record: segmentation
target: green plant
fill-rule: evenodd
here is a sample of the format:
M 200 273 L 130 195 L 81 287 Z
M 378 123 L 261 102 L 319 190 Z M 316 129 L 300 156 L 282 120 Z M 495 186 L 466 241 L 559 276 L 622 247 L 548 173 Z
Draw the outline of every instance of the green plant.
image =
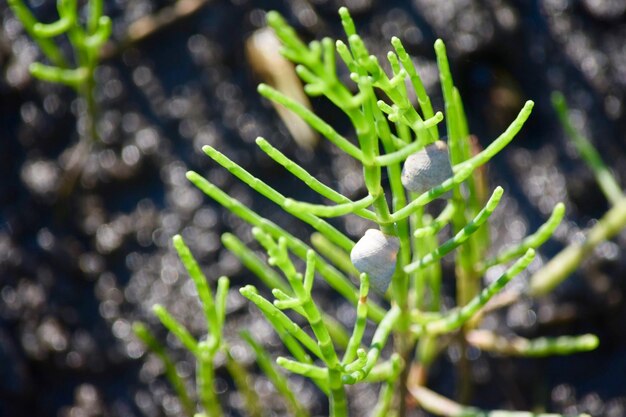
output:
M 84 103 L 84 109 L 79 116 L 83 119 L 84 129 L 81 133 L 81 139 L 65 168 L 67 175 L 62 186 L 66 192 L 70 190 L 76 177 L 81 171 L 91 145 L 98 137 L 96 126 L 95 72 L 99 62 L 101 48 L 111 35 L 112 26 L 111 19 L 103 14 L 103 0 L 90 0 L 87 19 L 83 27 L 79 14 L 79 5 L 77 0 L 57 0 L 58 20 L 51 23 L 40 23 L 22 0 L 8 0 L 8 4 L 31 38 L 36 42 L 51 65 L 36 62 L 31 64 L 29 68 L 31 74 L 41 80 L 70 86 L 79 94 Z M 64 55 L 58 43 L 53 39 L 67 36 L 74 56 L 70 60 Z
M 486 222 L 496 209 L 505 190 L 497 186 L 488 197 L 484 194 L 487 184 L 479 169 L 513 140 L 529 116 L 534 103 L 527 102 L 511 125 L 483 151 L 473 154 L 469 141 L 469 132 L 459 91 L 454 87 L 443 42 L 439 39 L 435 44 L 443 94 L 451 171 L 436 186 L 422 193 L 406 192 L 400 177 L 403 161 L 440 140 L 438 125 L 444 118 L 444 113 L 434 111 L 418 73 L 399 39 L 392 38 L 393 51 L 386 56 L 393 72 L 390 77 L 364 45 L 346 8 L 339 10 L 348 43 L 326 39 L 305 45 L 277 12 L 269 12 L 266 19 L 284 45 L 283 54 L 295 63 L 308 95 L 325 97 L 345 113 L 355 127 L 356 145 L 308 109 L 266 85 L 259 85 L 260 94 L 296 113 L 323 136 L 362 165 L 367 195 L 355 202 L 323 184 L 260 137 L 256 144 L 271 158 L 332 204 L 321 205 L 292 200 L 280 193 L 212 147 L 203 147 L 204 153 L 250 187 L 314 229 L 309 244 L 261 216 L 195 172 L 187 172 L 187 178 L 210 197 L 252 226 L 252 235 L 268 254 L 267 263 L 229 232 L 222 236 L 222 242 L 272 291 L 273 302 L 251 284 L 240 288 L 240 293 L 258 307 L 278 334 L 292 357 L 278 357 L 275 362 L 286 371 L 308 377 L 329 399 L 331 416 L 348 416 L 346 385 L 381 383 L 381 392 L 372 416 L 405 415 L 409 396 L 413 396 L 424 409 L 437 414 L 455 416 L 501 415 L 526 417 L 529 413 L 503 411 L 489 412 L 463 406 L 426 389 L 424 374 L 453 332 L 459 331 L 463 341 L 511 355 L 540 356 L 577 353 L 594 349 L 599 340 L 593 335 L 538 339 L 506 339 L 477 329 L 485 305 L 533 261 L 536 249 L 550 237 L 564 216 L 564 204 L 557 204 L 549 220 L 532 235 L 495 256 L 488 257 L 489 240 Z M 215 295 L 181 236 L 174 237 L 174 245 L 197 289 L 207 324 L 207 339 L 198 341 L 160 305 L 153 310 L 162 323 L 197 359 L 197 395 L 202 411 L 200 415 L 219 416 L 223 414 L 212 385 L 215 358 L 220 353 L 226 355 L 227 368 L 241 393 L 250 416 L 259 414 L 256 395 L 246 384 L 246 370 L 228 354 L 228 341 L 222 336 L 225 323 L 225 300 L 228 278 L 219 278 Z M 366 245 L 396 268 L 385 296 L 390 306 L 375 302 L 370 295 L 370 281 L 385 292 L 388 277 L 386 269 L 364 267 L 356 258 L 368 256 L 369 250 L 353 252 L 356 243 L 323 218 L 358 215 L 381 230 Z M 313 292 L 316 277 L 324 280 L 340 295 L 355 306 L 356 318 L 352 329 L 346 329 L 317 305 Z M 268 353 L 247 333 L 242 334 L 257 355 L 258 364 L 285 399 L 294 415 L 308 415 L 287 386 L 286 376 L 270 362 Z M 442 257 L 455 251 L 457 307 L 446 312 L 441 302 Z M 194 407 L 177 374 L 145 327 L 136 324 L 136 333 L 165 359 L 167 372 L 189 415 Z M 338 79 L 334 53 L 344 61 L 358 90 L 355 94 Z M 488 268 L 514 261 L 496 281 L 481 289 L 481 277 Z M 447 206 L 433 219 L 424 208 L 436 198 L 447 198 Z M 439 232 L 450 223 L 453 236 L 441 243 Z M 407 79 L 417 95 L 418 110 L 410 103 Z M 363 340 L 368 324 L 376 326 L 371 340 Z M 461 363 L 461 388 L 467 387 L 468 376 Z M 306 331 L 293 316 L 298 316 L 310 326 L 312 334 Z M 386 345 L 392 352 L 386 359 L 381 356 Z

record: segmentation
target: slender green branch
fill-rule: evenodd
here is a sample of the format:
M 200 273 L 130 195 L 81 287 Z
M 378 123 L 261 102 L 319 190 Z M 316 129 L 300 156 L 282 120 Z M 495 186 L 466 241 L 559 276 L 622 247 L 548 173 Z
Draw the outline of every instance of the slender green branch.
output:
M 488 219 L 494 211 L 499 203 L 504 191 L 501 187 L 497 187 L 493 192 L 491 197 L 484 208 L 479 212 L 475 218 L 471 221 L 451 239 L 446 242 L 430 253 L 419 260 L 404 267 L 405 273 L 411 273 L 418 269 L 426 267 L 440 259 L 447 254 L 467 241 L 473 233 L 477 231 Z
M 265 84 L 258 85 L 258 92 L 263 96 L 271 100 L 284 106 L 299 116 L 313 128 L 344 152 L 359 161 L 363 161 L 363 155 L 360 149 L 338 133 L 328 124 L 306 107 L 295 100 L 281 93 L 277 90 Z
M 624 196 L 623 191 L 612 173 L 602 160 L 600 155 L 590 141 L 579 132 L 573 125 L 569 115 L 569 110 L 564 97 L 561 92 L 552 92 L 552 103 L 562 125 L 567 134 L 571 139 L 581 157 L 592 171 L 597 182 L 608 201 L 613 205 L 617 204 Z
M 535 250 L 529 249 L 524 255 L 501 276 L 486 288 L 466 305 L 459 309 L 454 310 L 443 317 L 432 321 L 422 325 L 418 325 L 413 329 L 417 335 L 425 333 L 430 334 L 442 334 L 447 333 L 459 328 L 475 314 L 497 293 L 513 278 L 523 270 L 531 263 L 535 256 Z
M 351 336 L 342 361 L 342 364 L 346 365 L 354 360 L 357 354 L 357 351 L 360 347 L 367 322 L 367 304 L 369 288 L 369 279 L 367 274 L 361 274 L 360 277 L 361 283 L 359 297 L 359 302 L 357 308 L 356 321 L 353 330 L 352 336 Z
M 188 393 L 188 388 L 179 374 L 177 370 L 174 362 L 168 354 L 165 348 L 156 338 L 144 324 L 139 322 L 135 322 L 132 327 L 134 333 L 148 348 L 151 351 L 160 359 L 163 364 L 166 377 L 180 400 L 186 415 L 190 417 L 194 415 L 195 407 Z
M 437 217 L 426 225 L 422 227 L 415 230 L 413 234 L 414 238 L 422 238 L 428 236 L 434 236 L 446 226 L 450 221 L 457 207 L 450 201 Z
M 206 413 L 212 417 L 221 417 L 223 414 L 222 409 L 214 388 L 215 374 L 215 370 L 213 362 L 214 358 L 212 350 L 204 341 L 198 344 L 197 367 L 196 377 L 197 381 L 197 389 L 201 405 Z
M 365 365 L 362 369 L 353 372 L 349 374 L 344 374 L 342 378 L 345 384 L 354 384 L 362 380 L 369 374 L 376 363 L 392 329 L 400 314 L 400 310 L 397 306 L 393 306 L 388 312 L 380 323 L 372 339 L 367 356 L 367 361 Z
M 30 72 L 37 78 L 45 81 L 67 85 L 76 89 L 80 88 L 80 86 L 84 84 L 89 76 L 87 69 L 83 67 L 81 67 L 74 69 L 68 69 L 50 66 L 39 63 L 32 63 L 29 67 Z
M 219 328 L 219 333 L 221 334 L 225 322 L 226 306 L 226 302 L 228 294 L 228 291 L 230 284 L 228 277 L 224 276 L 218 277 L 217 286 L 215 300 L 215 307 L 217 315 Z
M 513 138 L 517 135 L 530 115 L 534 106 L 534 102 L 530 100 L 526 102 L 518 115 L 504 132 L 482 151 L 468 160 L 454 167 L 455 172 L 462 169 L 467 166 L 472 167 L 472 171 L 477 168 L 483 165 L 510 143 Z
M 221 238 L 223 245 L 229 250 L 241 261 L 243 265 L 255 274 L 264 283 L 266 287 L 272 289 L 277 288 L 285 292 L 290 291 L 287 283 L 276 271 L 266 265 L 259 257 L 234 235 L 228 233 L 224 233 Z
M 242 338 L 251 346 L 255 353 L 257 363 L 263 372 L 286 401 L 287 405 L 291 412 L 296 417 L 307 417 L 309 414 L 288 385 L 286 377 L 278 372 L 278 371 L 274 366 L 267 352 L 252 336 L 248 331 L 243 331 L 241 334 Z
M 408 74 L 412 85 L 415 91 L 424 119 L 428 119 L 433 117 L 434 113 L 431 102 L 420 77 L 410 57 L 407 53 L 400 39 L 396 37 L 392 37 L 391 43 L 394 48 L 403 67 Z M 438 135 L 435 127 L 431 127 L 429 130 L 433 140 L 437 139 Z
M 254 303 L 271 322 L 276 329 L 284 329 L 310 351 L 319 358 L 323 357 L 320 349 L 315 341 L 299 326 L 270 302 L 258 294 L 257 289 L 250 285 L 240 288 L 240 293 Z
M 220 327 L 212 292 L 207 283 L 207 279 L 192 255 L 191 252 L 180 235 L 176 235 L 173 239 L 175 249 L 177 250 L 179 256 L 189 275 L 192 279 L 196 287 L 199 297 L 201 301 L 208 327 L 209 334 L 214 338 L 216 345 L 219 344 L 219 339 L 221 335 L 219 331 Z
M 321 233 L 325 234 L 327 237 L 340 246 L 347 250 L 351 250 L 354 244 L 351 240 L 338 230 L 326 222 L 309 212 L 290 209 L 286 203 L 287 198 L 277 191 L 256 177 L 215 149 L 207 145 L 203 147 L 203 151 L 210 157 L 225 168 L 235 176 L 259 193 L 281 207 L 289 213 L 309 224 Z
M 296 201 L 288 198 L 284 201 L 284 208 L 289 211 L 305 211 L 316 216 L 323 217 L 336 217 L 343 216 L 350 213 L 354 213 L 360 209 L 364 209 L 370 206 L 375 198 L 369 195 L 357 201 L 351 201 L 333 206 L 314 204 Z
M 542 357 L 558 355 L 567 355 L 594 350 L 598 347 L 599 343 L 598 337 L 592 334 L 588 334 L 576 336 L 545 337 L 533 339 L 527 339 L 519 336 L 509 337 L 500 336 L 488 330 L 473 330 L 466 335 L 466 338 L 469 343 L 484 351 L 502 354 L 509 356 L 536 357 Z
M 287 370 L 293 373 L 308 377 L 309 378 L 319 380 L 328 380 L 328 369 L 313 365 L 292 360 L 282 357 L 278 357 L 276 361 L 277 364 Z
M 570 244 L 540 269 L 531 277 L 530 286 L 530 295 L 537 296 L 547 294 L 578 268 L 581 263 L 595 248 L 598 244 L 611 238 L 620 232 L 626 225 L 626 197 L 615 204 L 592 228 L 588 230 L 583 241 Z
M 38 36 L 34 29 L 35 25 L 38 23 L 36 19 L 22 0 L 6 0 L 9 6 L 20 21 L 29 35 L 30 35 L 53 65 L 60 68 L 67 68 L 68 64 L 59 47 L 54 42 L 49 39 Z
M 184 326 L 173 317 L 163 306 L 157 304 L 153 306 L 153 311 L 162 323 L 171 333 L 175 335 L 185 348 L 198 357 L 200 353 L 197 342 Z
M 376 157 L 374 163 L 380 166 L 385 166 L 404 161 L 408 156 L 416 152 L 425 146 L 422 142 L 414 142 L 395 152 L 382 155 Z M 441 112 L 437 112 L 437 114 L 424 122 L 425 127 L 427 128 L 438 123 L 443 120 L 443 115 Z
M 264 139 L 259 137 L 256 141 L 257 145 L 269 156 L 296 177 L 302 181 L 314 191 L 326 198 L 336 203 L 342 204 L 351 202 L 348 198 L 322 183 L 310 174 L 296 163 L 286 157 L 286 156 Z M 376 217 L 375 213 L 364 209 L 357 209 L 354 213 L 368 220 L 375 221 Z
M 372 417 L 384 417 L 389 416 L 390 409 L 395 392 L 395 387 L 398 382 L 397 380 L 402 369 L 401 364 L 402 360 L 398 354 L 394 354 L 390 360 L 391 368 L 391 373 L 388 378 L 384 383 L 381 388 L 378 401 L 372 413 Z M 375 373 L 373 369 L 371 373 Z
M 483 272 L 489 267 L 507 262 L 523 254 L 527 249 L 531 248 L 536 249 L 551 237 L 555 230 L 561 222 L 565 213 L 565 205 L 562 203 L 558 203 L 554 208 L 550 217 L 536 232 L 523 239 L 519 244 L 505 250 L 492 259 L 487 260 L 480 266 L 479 270 Z

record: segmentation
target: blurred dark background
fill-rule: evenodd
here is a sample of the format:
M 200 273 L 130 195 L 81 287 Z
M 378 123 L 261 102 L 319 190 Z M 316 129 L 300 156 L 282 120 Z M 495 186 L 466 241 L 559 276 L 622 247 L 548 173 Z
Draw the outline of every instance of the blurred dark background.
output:
M 453 0 L 382 0 L 199 1 L 197 10 L 156 27 L 149 35 L 128 43 L 128 33 L 141 18 L 172 15 L 173 0 L 118 0 L 105 2 L 105 11 L 113 19 L 114 31 L 107 55 L 97 73 L 100 141 L 92 147 L 84 172 L 69 196 L 59 192 L 62 153 L 77 143 L 77 103 L 73 90 L 29 78 L 28 65 L 42 57 L 3 0 L 0 9 L 0 416 L 178 416 L 183 412 L 162 376 L 162 367 L 131 334 L 132 321 L 144 320 L 167 342 L 182 374 L 193 380 L 193 362 L 157 324 L 149 310 L 154 303 L 163 303 L 198 336 L 204 332 L 194 291 L 170 246 L 171 236 L 181 232 L 213 281 L 222 274 L 232 277 L 229 331 L 233 355 L 251 365 L 252 353 L 235 337 L 239 328 L 248 327 L 269 348 L 278 351 L 276 338 L 257 312 L 241 300 L 236 288 L 254 280 L 220 244 L 220 233 L 231 230 L 247 242 L 252 240 L 247 226 L 205 197 L 185 180 L 185 171 L 193 168 L 260 213 L 306 237 L 308 229 L 264 202 L 201 154 L 201 145 L 212 145 L 286 194 L 303 200 L 312 198 L 253 144 L 256 136 L 264 137 L 319 178 L 351 197 L 363 192 L 358 166 L 323 142 L 312 151 L 297 147 L 271 106 L 257 95 L 256 86 L 260 81 L 245 53 L 245 41 L 264 24 L 264 12 L 273 9 L 280 11 L 305 40 L 342 37 L 337 8 L 348 6 L 370 51 L 383 58 L 392 36 L 400 36 L 416 63 L 438 110 L 442 106 L 432 45 L 439 36 L 447 43 L 453 76 L 463 98 L 472 132 L 484 147 L 506 128 L 527 98 L 537 102 L 533 114 L 517 139 L 489 165 L 490 185 L 503 185 L 507 193 L 493 225 L 495 248 L 533 231 L 547 218 L 555 202 L 565 201 L 568 214 L 557 234 L 541 251 L 541 262 L 575 239 L 609 208 L 607 202 L 560 128 L 549 99 L 551 90 L 562 90 L 574 111 L 576 124 L 592 141 L 622 184 L 626 184 L 626 111 L 626 1 L 622 0 Z M 549 411 L 615 417 L 626 414 L 626 302 L 626 233 L 602 245 L 577 273 L 550 296 L 540 300 L 524 300 L 493 317 L 492 328 L 506 327 L 524 336 L 597 333 L 602 343 L 597 352 L 553 359 L 515 360 L 472 352 L 476 406 L 525 409 L 543 407 Z M 431 386 L 440 393 L 455 394 L 454 353 L 443 355 L 432 371 Z M 240 415 L 241 402 L 222 368 L 217 372 L 220 397 L 232 416 Z M 327 411 L 314 388 L 293 377 L 294 391 L 319 416 Z M 267 404 L 267 415 L 285 415 L 264 378 L 252 382 Z M 350 137 L 346 121 L 325 101 L 315 99 L 314 109 Z M 366 415 L 375 396 L 358 388 L 351 391 L 354 415 Z M 56 18 L 54 0 L 29 1 L 35 15 L 45 22 Z M 328 296 L 323 306 L 350 324 L 353 312 L 345 304 Z M 357 237 L 367 225 L 351 218 L 340 224 Z

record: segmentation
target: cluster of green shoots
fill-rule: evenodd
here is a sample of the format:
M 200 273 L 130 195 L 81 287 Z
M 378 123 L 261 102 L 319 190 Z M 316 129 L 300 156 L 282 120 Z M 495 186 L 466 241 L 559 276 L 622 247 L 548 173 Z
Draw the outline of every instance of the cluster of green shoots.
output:
M 249 208 L 195 172 L 187 172 L 187 178 L 206 194 L 252 226 L 252 234 L 268 255 L 265 261 L 233 234 L 223 234 L 222 243 L 271 290 L 272 301 L 250 284 L 239 291 L 263 313 L 291 355 L 272 360 L 268 352 L 246 330 L 240 334 L 256 354 L 258 366 L 271 381 L 294 416 L 308 416 L 308 412 L 289 387 L 284 370 L 307 377 L 329 398 L 330 417 L 348 416 L 349 402 L 345 386 L 357 384 L 380 384 L 380 395 L 372 416 L 405 416 L 409 404 L 416 404 L 435 414 L 450 416 L 480 416 L 492 413 L 461 405 L 426 388 L 428 368 L 450 340 L 449 334 L 458 334 L 463 349 L 472 344 L 487 352 L 528 357 L 569 354 L 595 349 L 599 341 L 592 335 L 534 339 L 504 337 L 479 328 L 486 304 L 499 295 L 501 307 L 520 295 L 503 288 L 533 261 L 536 249 L 550 237 L 565 215 L 565 205 L 557 203 L 550 217 L 536 232 L 491 258 L 487 222 L 505 193 L 499 186 L 489 194 L 484 171 L 479 169 L 511 142 L 531 113 L 533 103 L 528 101 L 508 128 L 480 153 L 472 145 L 461 98 L 453 83 L 443 41 L 437 40 L 435 47 L 445 107 L 444 112 L 435 112 L 414 64 L 398 38 L 390 40 L 394 50 L 386 56 L 392 73 L 388 74 L 358 36 L 347 9 L 339 10 L 348 43 L 326 39 L 304 44 L 278 13 L 268 12 L 267 20 L 283 44 L 283 54 L 294 63 L 309 95 L 326 97 L 351 120 L 356 140 L 347 139 L 303 105 L 267 85 L 259 85 L 259 93 L 297 114 L 321 135 L 362 165 L 367 195 L 355 202 L 319 181 L 261 137 L 256 143 L 268 156 L 332 204 L 320 205 L 293 200 L 277 191 L 212 147 L 206 146 L 203 152 L 247 185 L 315 230 L 308 244 Z M 230 354 L 228 342 L 223 336 L 229 279 L 220 277 L 215 292 L 180 235 L 174 238 L 174 245 L 197 290 L 207 325 L 207 336 L 199 341 L 161 305 L 153 308 L 160 321 L 197 360 L 196 395 L 191 394 L 165 349 L 142 323 L 134 325 L 135 334 L 163 360 L 166 374 L 181 401 L 185 414 L 216 417 L 224 414 L 214 387 L 217 354 L 226 357 L 226 367 L 243 398 L 249 416 L 262 415 L 257 393 L 249 386 L 250 372 Z M 101 47 L 111 34 L 111 20 L 102 14 L 102 0 L 89 0 L 89 14 L 83 27 L 78 19 L 77 0 L 58 0 L 59 20 L 50 24 L 38 23 L 22 0 L 7 1 L 52 65 L 34 63 L 29 70 L 39 79 L 69 85 L 85 98 L 90 119 L 88 136 L 95 137 L 94 75 Z M 563 96 L 554 95 L 555 110 L 613 206 L 580 243 L 572 244 L 532 276 L 529 295 L 544 295 L 566 278 L 599 243 L 613 236 L 626 225 L 626 197 L 590 143 L 571 126 Z M 388 277 L 354 266 L 354 241 L 324 219 L 352 215 L 365 219 L 391 243 L 386 259 L 366 259 L 393 272 Z M 407 191 L 401 179 L 409 157 L 437 145 L 441 149 L 439 125 L 445 119 L 449 157 L 441 171 L 451 174 L 424 192 Z M 356 319 L 350 330 L 320 308 L 313 296 L 316 279 L 323 280 L 356 309 Z M 442 304 L 442 258 L 454 251 L 457 308 L 446 310 Z M 71 67 L 53 38 L 65 35 L 73 48 L 75 67 Z M 499 278 L 483 288 L 481 280 L 488 268 L 512 263 Z M 337 76 L 336 54 L 349 69 L 353 86 L 345 86 Z M 437 198 L 447 199 L 445 207 L 434 218 L 425 207 Z M 471 377 L 461 362 L 459 376 L 461 392 Z M 381 304 L 368 297 L 371 283 L 383 296 Z M 358 242 L 361 247 L 377 246 L 367 234 Z M 371 339 L 365 340 L 366 326 L 376 326 Z M 524 416 L 528 413 L 496 411 L 497 415 Z M 448 224 L 453 236 L 446 240 L 440 236 Z M 417 109 L 408 97 L 417 96 Z M 311 332 L 297 323 L 305 320 Z M 381 357 L 384 347 L 392 354 Z
M 79 116 L 83 119 L 84 130 L 80 132 L 81 139 L 65 167 L 66 175 L 63 182 L 61 192 L 70 192 L 76 178 L 81 172 L 92 144 L 98 137 L 96 123 L 95 72 L 100 60 L 101 49 L 110 37 L 112 29 L 111 19 L 103 14 L 103 0 L 89 0 L 87 18 L 82 23 L 79 13 L 79 0 L 57 0 L 58 19 L 51 23 L 43 23 L 38 21 L 27 6 L 22 0 L 7 0 L 8 4 L 29 35 L 37 44 L 49 64 L 35 62 L 30 65 L 29 70 L 34 77 L 44 81 L 66 85 L 74 89 L 84 102 L 84 109 Z M 65 57 L 61 45 L 65 38 L 69 41 L 73 57 Z
M 271 290 L 273 301 L 251 284 L 241 288 L 239 292 L 259 309 L 278 334 L 290 356 L 271 361 L 269 353 L 245 331 L 241 335 L 254 351 L 259 366 L 284 398 L 293 416 L 309 415 L 289 388 L 285 371 L 307 377 L 329 398 L 329 416 L 349 416 L 349 401 L 345 386 L 356 384 L 380 384 L 380 395 L 371 416 L 404 416 L 409 405 L 415 403 L 432 413 L 449 416 L 480 416 L 492 413 L 459 404 L 426 388 L 428 367 L 451 339 L 450 334 L 459 334 L 464 349 L 470 344 L 498 354 L 532 357 L 569 354 L 596 349 L 599 340 L 593 335 L 533 339 L 504 337 L 479 328 L 486 304 L 497 294 L 504 300 L 519 296 L 504 287 L 533 261 L 536 249 L 551 237 L 565 214 L 564 204 L 557 204 L 548 220 L 533 234 L 490 258 L 487 221 L 497 208 L 504 191 L 498 186 L 490 194 L 481 167 L 511 142 L 531 113 L 533 103 L 528 100 L 510 126 L 481 152 L 473 149 L 459 91 L 454 86 L 443 41 L 437 40 L 435 47 L 446 112 L 435 112 L 416 69 L 398 37 L 391 40 L 394 51 L 386 55 L 392 72 L 388 74 L 362 41 L 346 8 L 339 12 L 348 42 L 325 39 L 305 44 L 277 12 L 267 13 L 267 21 L 283 44 L 282 53 L 293 62 L 309 96 L 325 96 L 351 120 L 356 138 L 353 142 L 302 105 L 268 85 L 259 85 L 259 94 L 293 111 L 324 137 L 362 165 L 367 194 L 355 202 L 324 184 L 261 137 L 255 143 L 272 159 L 331 204 L 314 204 L 298 201 L 285 196 L 212 147 L 206 145 L 202 151 L 242 182 L 315 230 L 307 243 L 260 215 L 193 171 L 187 172 L 187 178 L 211 198 L 251 225 L 254 238 L 267 253 L 266 261 L 230 232 L 222 235 L 222 243 Z M 222 408 L 212 385 L 215 357 L 221 351 L 227 358 L 227 366 L 251 416 L 261 415 L 258 397 L 248 385 L 247 370 L 230 355 L 228 342 L 222 336 L 228 278 L 219 278 L 215 296 L 181 236 L 174 237 L 174 245 L 197 288 L 206 319 L 208 335 L 199 342 L 160 305 L 153 309 L 160 320 L 197 359 L 197 392 L 202 416 L 222 416 Z M 324 219 L 353 214 L 367 220 L 386 238 L 399 242 L 397 250 L 386 258 L 367 260 L 392 264 L 389 291 L 387 279 L 357 269 L 353 262 L 355 242 Z M 445 118 L 451 175 L 425 192 L 408 192 L 401 181 L 402 167 L 408 157 L 440 141 L 439 125 Z M 531 279 L 530 294 L 544 294 L 566 277 L 598 242 L 612 236 L 626 224 L 623 209 L 608 220 L 601 218 L 602 231 L 559 266 L 550 264 Z M 350 330 L 320 308 L 314 297 L 315 281 L 321 279 L 356 308 L 356 318 Z M 136 334 L 164 360 L 166 372 L 189 415 L 197 411 L 171 361 L 144 325 L 135 325 Z M 575 143 L 603 184 L 613 202 L 623 207 L 626 199 L 588 142 L 577 135 Z M 454 251 L 457 308 L 446 311 L 442 304 L 442 257 Z M 356 94 L 337 77 L 336 54 L 349 69 Z M 503 274 L 483 289 L 481 280 L 488 268 L 510 264 Z M 424 208 L 436 198 L 446 198 L 447 205 L 434 217 Z M 563 98 L 555 95 L 555 105 L 566 127 L 570 126 Z M 382 304 L 369 297 L 370 285 L 385 292 Z M 462 389 L 471 377 L 461 363 L 459 384 Z M 494 411 L 498 415 L 515 416 L 530 415 L 522 412 Z M 453 236 L 446 240 L 439 234 L 449 224 Z M 375 326 L 371 340 L 364 339 L 367 326 Z M 412 92 L 417 96 L 417 109 L 409 100 Z M 389 345 L 391 354 L 384 358 L 381 351 Z M 304 320 L 311 332 L 297 322 Z

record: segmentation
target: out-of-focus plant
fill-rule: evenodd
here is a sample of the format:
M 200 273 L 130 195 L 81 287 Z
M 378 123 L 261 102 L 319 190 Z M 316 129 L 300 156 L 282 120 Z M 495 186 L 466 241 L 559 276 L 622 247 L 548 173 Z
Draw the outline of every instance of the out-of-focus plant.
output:
M 588 139 L 575 129 L 569 116 L 569 111 L 565 99 L 561 93 L 555 92 L 552 96 L 553 106 L 565 131 L 570 138 L 580 156 L 592 171 L 600 188 L 611 207 L 585 235 L 584 239 L 569 245 L 553 258 L 541 269 L 532 276 L 531 281 L 530 293 L 535 296 L 547 294 L 571 274 L 594 249 L 601 243 L 613 237 L 626 227 L 626 197 L 618 182 L 602 160 L 599 154 Z
M 432 413 L 449 416 L 529 416 L 526 412 L 477 410 L 440 396 L 425 386 L 427 370 L 454 333 L 462 333 L 464 341 L 503 354 L 531 357 L 577 353 L 595 349 L 599 341 L 593 334 L 532 340 L 504 337 L 479 329 L 482 308 L 533 261 L 536 249 L 550 237 L 565 214 L 564 204 L 557 204 L 550 218 L 533 235 L 489 258 L 488 219 L 497 208 L 505 190 L 497 186 L 488 197 L 482 191 L 489 187 L 480 168 L 512 141 L 531 113 L 533 103 L 529 100 L 509 127 L 482 151 L 473 153 L 461 97 L 453 82 L 443 41 L 437 40 L 435 48 L 446 111 L 435 112 L 416 69 L 399 39 L 392 38 L 393 50 L 386 56 L 392 72 L 388 74 L 363 43 L 346 8 L 339 10 L 348 43 L 326 39 L 305 44 L 277 12 L 267 13 L 267 21 L 283 44 L 283 55 L 293 61 L 309 95 L 326 97 L 348 117 L 354 126 L 355 142 L 342 135 L 307 108 L 267 85 L 259 85 L 260 94 L 294 112 L 325 138 L 362 165 L 366 195 L 355 202 L 324 184 L 261 137 L 256 144 L 271 158 L 331 204 L 314 204 L 294 200 L 280 193 L 211 146 L 203 147 L 204 153 L 250 187 L 314 229 L 309 244 L 252 210 L 194 171 L 187 172 L 187 178 L 210 197 L 252 226 L 252 235 L 267 254 L 267 263 L 231 233 L 223 234 L 222 241 L 262 282 L 273 295 L 246 284 L 239 292 L 260 309 L 277 333 L 291 356 L 277 358 L 275 363 L 288 372 L 308 377 L 329 399 L 329 416 L 349 416 L 348 384 L 380 384 L 380 396 L 372 416 L 404 416 L 415 403 Z M 189 414 L 198 411 L 203 417 L 223 415 L 213 386 L 214 360 L 219 351 L 227 357 L 226 364 L 251 416 L 259 412 L 258 398 L 246 383 L 246 370 L 228 354 L 228 341 L 224 340 L 226 277 L 219 278 L 215 296 L 181 236 L 174 237 L 174 245 L 197 288 L 207 324 L 208 336 L 199 342 L 160 305 L 154 311 L 162 323 L 196 357 L 198 410 L 166 357 L 166 372 Z M 323 280 L 357 309 L 353 328 L 347 329 L 321 309 L 315 297 L 315 280 Z M 303 416 L 308 413 L 289 389 L 286 375 L 269 361 L 270 354 L 246 332 L 242 335 L 256 353 L 258 364 L 285 399 L 294 415 Z M 454 252 L 458 307 L 446 311 L 442 303 L 442 257 Z M 373 224 L 357 243 L 324 219 L 355 214 Z M 344 85 L 337 76 L 336 54 L 345 62 L 354 86 Z M 497 279 L 484 287 L 481 279 L 488 268 L 510 264 Z M 433 218 L 424 208 L 437 198 L 446 198 L 445 208 Z M 135 331 L 163 357 L 163 351 L 139 324 Z M 447 144 L 441 141 L 438 124 L 446 119 Z M 380 303 L 369 297 L 370 285 L 384 297 Z M 449 224 L 453 236 L 446 240 L 439 233 Z M 367 326 L 376 326 L 371 338 L 365 338 Z M 408 99 L 415 92 L 418 108 Z M 297 323 L 303 318 L 309 329 Z
M 103 0 L 89 0 L 86 22 L 81 22 L 78 0 L 57 0 L 58 19 L 51 23 L 43 23 L 38 21 L 27 6 L 22 0 L 7 0 L 8 4 L 27 32 L 40 48 L 44 56 L 49 62 L 45 64 L 38 62 L 32 63 L 29 68 L 31 74 L 40 80 L 67 85 L 74 89 L 83 98 L 84 108 L 80 115 L 84 128 L 79 130 L 80 140 L 65 168 L 69 175 L 63 185 L 69 191 L 75 178 L 81 171 L 91 145 L 98 137 L 96 126 L 95 72 L 99 62 L 101 48 L 111 35 L 112 26 L 111 19 L 103 14 Z M 72 57 L 65 56 L 60 45 L 54 38 L 66 37 L 71 47 Z

